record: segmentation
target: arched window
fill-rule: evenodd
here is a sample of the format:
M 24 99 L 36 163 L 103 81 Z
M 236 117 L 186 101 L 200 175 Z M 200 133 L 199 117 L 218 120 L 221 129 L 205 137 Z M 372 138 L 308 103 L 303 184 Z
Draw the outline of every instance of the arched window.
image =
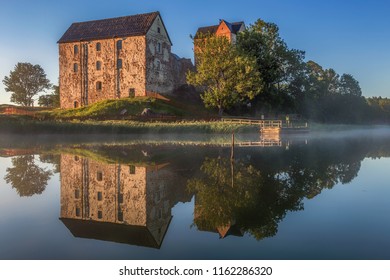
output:
M 96 70 L 99 70 L 97 71 L 101 70 L 101 61 L 97 61 L 96 64 Z
M 122 69 L 122 59 L 118 59 L 117 62 L 117 69 Z
M 74 62 L 73 69 L 75 73 L 78 72 L 78 65 L 79 64 L 75 63 Z
M 102 89 L 102 82 L 98 81 L 97 83 L 96 81 L 96 90 L 101 91 Z
M 78 101 L 74 101 L 74 108 L 78 108 L 79 106 L 79 102 Z
M 96 44 L 96 51 L 101 51 L 101 43 L 99 42 L 97 43 Z
M 74 45 L 74 52 L 75 56 L 77 53 L 78 55 L 79 49 L 78 45 Z
M 122 40 L 118 40 L 116 44 L 117 48 L 117 50 L 121 50 L 122 48 Z
M 157 46 L 157 52 L 160 53 L 161 53 L 162 49 L 161 47 L 161 43 L 158 43 Z
M 157 29 L 158 34 L 159 33 L 161 33 L 161 30 L 159 26 Z

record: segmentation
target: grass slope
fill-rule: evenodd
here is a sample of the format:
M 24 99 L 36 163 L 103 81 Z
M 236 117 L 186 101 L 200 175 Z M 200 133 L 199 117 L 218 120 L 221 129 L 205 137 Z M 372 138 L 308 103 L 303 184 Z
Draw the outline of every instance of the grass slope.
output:
M 126 110 L 125 116 L 139 116 L 145 108 L 149 108 L 157 114 L 161 114 L 179 116 L 185 115 L 185 112 L 181 109 L 172 105 L 165 101 L 144 97 L 138 97 L 136 98 L 128 98 L 116 100 L 106 100 L 84 107 L 73 109 L 57 109 L 45 112 L 46 116 L 50 119 L 117 119 L 123 117 L 120 112 Z

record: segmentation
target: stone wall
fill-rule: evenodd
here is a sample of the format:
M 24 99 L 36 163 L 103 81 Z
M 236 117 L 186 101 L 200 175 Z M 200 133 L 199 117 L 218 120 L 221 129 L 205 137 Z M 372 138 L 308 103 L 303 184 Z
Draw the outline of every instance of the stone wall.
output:
M 125 224 L 140 226 L 146 226 L 154 236 L 156 240 L 162 238 L 171 217 L 171 202 L 169 201 L 166 183 L 173 176 L 170 172 L 159 167 L 132 166 L 119 164 L 109 164 L 71 155 L 61 155 L 61 218 L 66 218 Z
M 171 92 L 175 87 L 172 74 L 170 67 L 171 51 L 171 43 L 160 18 L 158 15 L 146 36 L 147 47 L 146 52 L 146 90 L 149 92 L 160 93 L 165 94 Z
M 60 94 L 61 108 L 71 108 L 89 105 L 102 100 L 122 98 L 133 96 L 145 96 L 150 93 L 168 94 L 185 83 L 185 73 L 192 65 L 190 60 L 174 58 L 171 53 L 171 43 L 159 15 L 146 35 L 123 38 L 117 38 L 85 42 L 63 43 L 59 44 Z M 118 50 L 118 41 L 122 41 L 122 48 Z M 75 46 L 79 49 L 75 53 Z M 99 49 L 96 45 L 101 44 Z
M 78 106 L 83 106 L 107 99 L 113 99 L 127 97 L 133 93 L 137 96 L 146 96 L 146 61 L 145 57 L 146 43 L 144 36 L 131 37 L 92 41 L 87 43 L 64 43 L 59 45 L 60 65 L 60 80 L 61 108 L 74 108 L 76 101 Z M 83 82 L 85 78 L 87 74 L 88 83 L 87 100 L 83 100 L 84 90 Z M 122 41 L 122 49 L 117 48 L 118 41 Z M 76 45 L 78 46 L 78 53 L 73 52 Z M 87 55 L 87 66 L 85 66 L 85 55 Z M 84 52 L 84 46 L 87 46 L 88 51 Z M 99 51 L 96 44 L 100 44 L 100 49 Z M 101 88 L 97 85 L 101 82 Z M 100 71 L 98 65 L 98 64 L 100 64 Z

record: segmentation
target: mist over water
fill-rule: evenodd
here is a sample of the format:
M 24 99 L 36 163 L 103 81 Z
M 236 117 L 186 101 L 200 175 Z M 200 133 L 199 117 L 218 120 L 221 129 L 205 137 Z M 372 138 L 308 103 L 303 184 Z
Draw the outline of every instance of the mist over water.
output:
M 390 259 L 390 242 L 387 237 L 390 233 L 390 192 L 388 167 L 390 163 L 390 129 L 385 127 L 350 129 L 342 128 L 313 133 L 266 138 L 255 135 L 235 135 L 235 147 L 231 148 L 231 135 L 185 135 L 97 136 L 93 135 L 75 136 L 46 136 L 32 137 L 3 135 L 0 140 L 0 259 L 322 259 Z

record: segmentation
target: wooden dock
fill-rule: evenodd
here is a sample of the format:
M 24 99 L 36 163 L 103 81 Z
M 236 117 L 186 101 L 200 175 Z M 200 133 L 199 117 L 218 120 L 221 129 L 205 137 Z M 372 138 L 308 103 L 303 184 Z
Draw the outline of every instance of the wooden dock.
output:
M 278 135 L 281 133 L 300 133 L 309 131 L 309 127 L 307 122 L 290 121 L 278 120 L 279 119 L 270 120 L 246 118 L 235 118 L 222 118 L 221 121 L 227 123 L 239 124 L 246 125 L 258 125 L 260 129 L 260 133 L 267 136 Z M 271 136 L 266 138 L 272 138 Z

